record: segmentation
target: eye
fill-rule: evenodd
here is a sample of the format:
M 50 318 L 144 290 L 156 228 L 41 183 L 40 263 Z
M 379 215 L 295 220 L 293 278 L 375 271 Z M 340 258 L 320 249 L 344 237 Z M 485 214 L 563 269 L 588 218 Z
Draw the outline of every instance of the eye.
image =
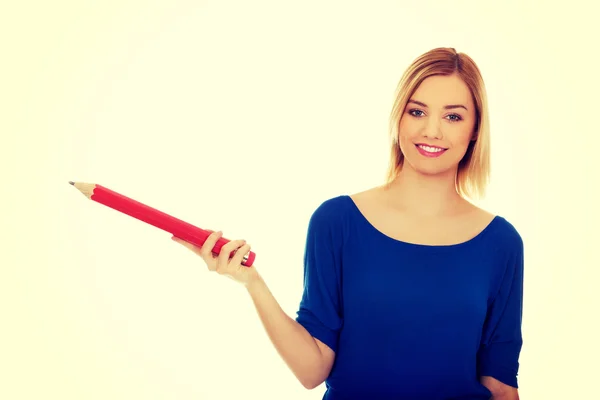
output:
M 415 115 L 415 113 L 422 113 L 424 112 L 418 109 L 411 109 L 410 111 L 409 109 L 409 114 L 413 116 L 418 117 L 423 116 L 421 115 Z
M 416 109 L 412 109 L 408 111 L 409 114 L 415 117 L 421 117 L 425 114 L 422 110 Z M 462 120 L 461 116 L 457 114 L 451 114 L 447 116 L 451 122 L 457 122 Z
M 447 117 L 452 117 L 454 118 L 450 120 L 454 122 L 462 120 L 462 117 L 460 115 L 456 114 L 451 114 Z

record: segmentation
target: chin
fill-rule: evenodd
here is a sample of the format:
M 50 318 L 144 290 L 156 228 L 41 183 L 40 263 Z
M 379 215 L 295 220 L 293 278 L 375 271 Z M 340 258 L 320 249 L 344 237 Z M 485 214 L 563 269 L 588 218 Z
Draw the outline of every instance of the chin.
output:
M 457 169 L 457 165 L 439 160 L 419 160 L 409 159 L 405 156 L 405 165 L 413 170 L 419 174 L 429 176 L 441 176 L 454 175 Z
M 411 166 L 416 172 L 422 175 L 433 177 L 434 176 L 445 176 L 454 174 L 455 169 L 451 168 L 437 167 L 429 166 L 425 167 L 421 166 Z

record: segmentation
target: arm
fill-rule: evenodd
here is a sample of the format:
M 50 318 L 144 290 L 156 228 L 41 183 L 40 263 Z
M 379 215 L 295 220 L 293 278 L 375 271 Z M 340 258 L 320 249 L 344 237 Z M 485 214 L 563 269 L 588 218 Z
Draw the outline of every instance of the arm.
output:
M 341 279 L 341 228 L 339 208 L 334 202 L 325 202 L 313 214 L 309 223 L 304 256 L 304 289 L 296 321 L 285 314 L 262 279 L 255 280 L 247 287 L 270 339 L 283 359 L 305 388 L 312 389 L 323 383 L 329 375 L 333 365 L 337 348 L 338 334 L 342 324 L 340 295 Z
M 491 400 L 519 400 L 518 388 L 513 387 L 508 385 L 490 376 L 483 376 L 480 381 L 482 385 L 486 387 L 492 394 Z
M 334 352 L 320 341 L 312 337 L 304 327 L 290 317 L 283 311 L 263 280 L 259 277 L 247 285 L 247 289 L 250 295 L 265 329 L 272 343 L 282 358 L 304 387 L 311 389 L 320 385 L 328 376 L 334 362 Z
M 513 234 L 503 245 L 507 250 L 502 262 L 505 267 L 500 274 L 496 293 L 490 306 L 484 327 L 481 345 L 478 356 L 480 382 L 491 391 L 493 400 L 515 400 L 519 399 L 517 375 L 519 368 L 519 358 L 523 342 L 521 326 L 522 322 L 524 269 L 524 260 L 523 243 L 521 238 L 515 230 Z

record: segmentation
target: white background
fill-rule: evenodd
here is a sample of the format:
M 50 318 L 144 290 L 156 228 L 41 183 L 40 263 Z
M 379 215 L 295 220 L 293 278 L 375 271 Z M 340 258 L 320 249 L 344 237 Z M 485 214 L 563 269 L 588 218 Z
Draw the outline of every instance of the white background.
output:
M 585 2 L 481 1 L 303 1 L 126 1 L 92 2 L 69 1 L 4 3 L 0 9 L 1 105 L 2 243 L 0 257 L 0 397 L 6 399 L 229 399 L 246 397 L 266 399 L 321 399 L 324 386 L 308 393 L 295 379 L 270 344 L 245 290 L 230 280 L 208 273 L 199 258 L 171 241 L 168 234 L 87 199 L 66 182 L 74 180 L 98 183 L 206 229 L 223 230 L 226 239 L 246 238 L 257 254 L 256 265 L 286 312 L 295 317 L 302 290 L 302 258 L 308 218 L 324 199 L 382 184 L 388 159 L 387 120 L 398 78 L 414 58 L 433 47 L 451 46 L 472 56 L 483 72 L 489 94 L 492 134 L 492 185 L 484 206 L 510 220 L 523 236 L 526 248 L 524 344 L 519 389 L 523 399 L 580 399 L 597 392 L 598 328 L 598 195 L 598 120 L 597 23 Z

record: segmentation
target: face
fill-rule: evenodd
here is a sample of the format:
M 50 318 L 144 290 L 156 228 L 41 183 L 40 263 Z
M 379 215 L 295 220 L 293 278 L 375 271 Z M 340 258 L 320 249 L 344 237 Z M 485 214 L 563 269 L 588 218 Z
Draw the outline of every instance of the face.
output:
M 450 76 L 433 76 L 424 80 L 409 100 L 403 113 L 399 127 L 399 139 L 400 147 L 405 159 L 405 166 L 409 166 L 421 173 L 429 175 L 448 174 L 455 174 L 458 164 L 465 154 L 471 141 L 475 139 L 474 132 L 476 120 L 475 106 L 470 91 L 465 83 L 456 75 Z

